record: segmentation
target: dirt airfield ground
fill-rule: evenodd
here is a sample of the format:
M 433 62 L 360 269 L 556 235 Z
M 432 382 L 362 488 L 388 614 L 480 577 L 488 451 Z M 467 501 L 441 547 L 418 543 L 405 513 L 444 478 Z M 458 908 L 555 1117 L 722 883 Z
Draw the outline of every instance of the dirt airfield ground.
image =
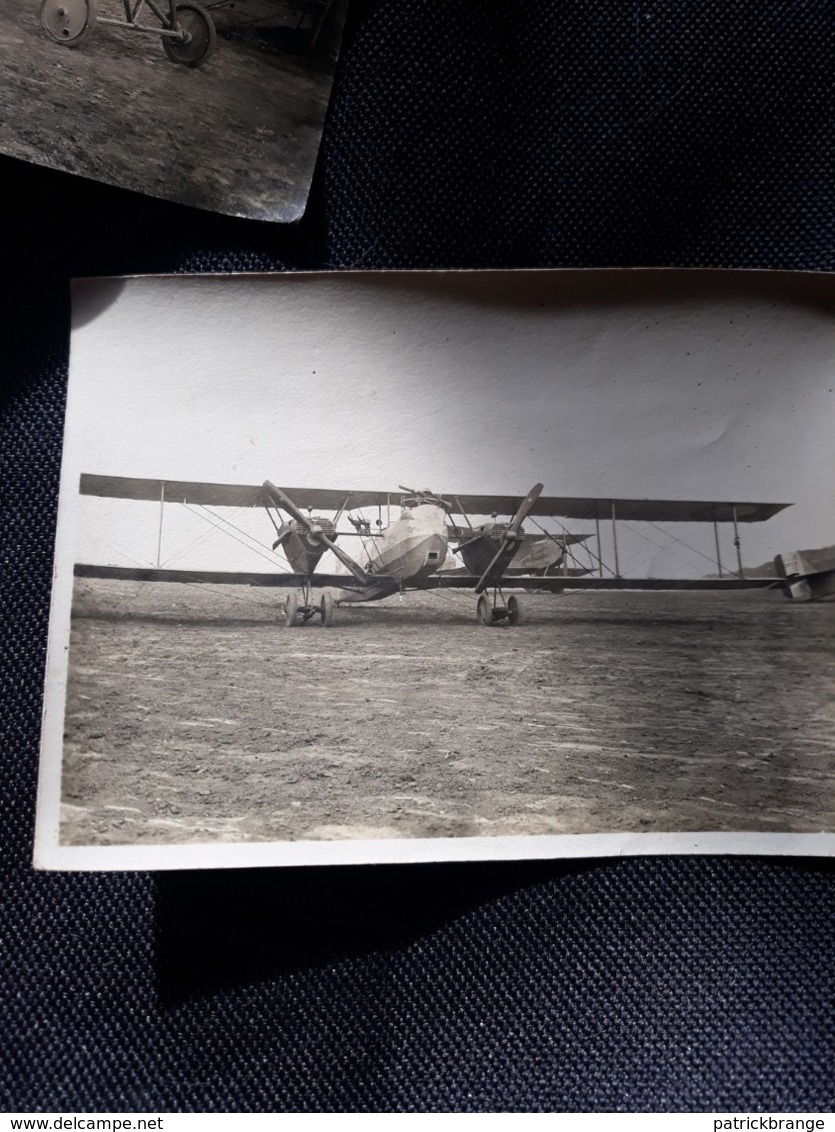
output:
M 0 149 L 11 156 L 195 206 L 263 219 L 295 219 L 304 210 L 330 91 L 329 63 L 318 67 L 282 48 L 275 25 L 293 18 L 288 5 L 278 0 L 241 0 L 227 9 L 213 9 L 219 33 L 216 50 L 205 66 L 194 70 L 168 61 L 159 36 L 139 34 L 100 23 L 78 47 L 68 48 L 51 40 L 40 24 L 40 0 L 2 0 L 0 7 L 0 67 L 4 76 L 4 103 L 0 110 Z M 99 15 L 123 19 L 121 0 L 98 0 Z M 266 14 L 274 20 L 240 27 Z M 154 18 L 149 11 L 143 21 L 154 27 Z
M 631 831 L 814 831 L 835 829 L 835 604 L 798 605 L 768 593 L 582 593 L 529 597 L 527 623 L 514 629 L 478 627 L 470 594 L 411 594 L 374 605 L 339 608 L 335 625 L 282 630 L 280 591 L 88 580 L 76 582 L 64 753 L 62 843 L 96 845 L 349 838 L 436 837 Z

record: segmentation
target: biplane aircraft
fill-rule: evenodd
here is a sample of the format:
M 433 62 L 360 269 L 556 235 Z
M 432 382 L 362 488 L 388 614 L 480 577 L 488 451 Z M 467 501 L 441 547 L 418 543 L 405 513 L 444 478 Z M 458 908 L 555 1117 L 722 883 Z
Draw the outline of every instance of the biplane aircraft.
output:
M 273 527 L 272 552 L 281 552 L 291 570 L 266 573 L 169 569 L 157 566 L 135 567 L 75 564 L 75 576 L 172 582 L 240 584 L 288 589 L 284 623 L 288 628 L 318 617 L 324 626 L 332 623 L 337 604 L 377 601 L 410 590 L 465 589 L 476 597 L 476 618 L 481 625 L 520 624 L 525 591 L 559 593 L 566 589 L 727 590 L 780 587 L 791 597 L 818 596 L 800 575 L 788 574 L 781 561 L 775 563 L 775 576 L 747 577 L 742 569 L 739 524 L 767 521 L 790 504 L 708 501 L 611 499 L 545 496 L 540 482 L 522 499 L 513 496 L 439 494 L 402 487 L 396 492 L 279 487 L 269 481 L 258 486 L 84 475 L 79 480 L 82 495 L 153 502 L 160 506 L 160 541 L 164 508 L 178 504 L 200 508 L 263 508 Z M 709 523 L 713 526 L 719 576 L 698 578 L 623 577 L 620 569 L 617 535 L 619 521 Z M 732 524 L 737 570 L 724 571 L 720 556 L 719 523 Z M 560 532 L 548 531 L 535 517 L 593 521 L 595 534 L 572 534 L 559 522 Z M 605 564 L 601 548 L 601 522 L 610 524 L 613 564 Z M 327 550 L 339 561 L 344 573 L 320 572 L 318 567 Z M 814 584 L 820 594 L 832 582 L 834 569 Z M 361 553 L 352 556 L 345 548 L 346 538 L 361 544 Z M 462 562 L 458 568 L 447 566 L 450 552 Z M 530 518 L 538 533 L 526 532 L 523 525 Z M 789 564 L 802 572 L 809 563 Z M 490 515 L 488 520 L 476 524 L 472 519 Z

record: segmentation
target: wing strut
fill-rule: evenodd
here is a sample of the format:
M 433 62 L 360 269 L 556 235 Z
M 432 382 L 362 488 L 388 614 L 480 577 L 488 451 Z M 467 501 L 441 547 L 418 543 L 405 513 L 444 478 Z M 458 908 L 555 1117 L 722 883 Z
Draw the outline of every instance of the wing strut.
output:
M 736 505 L 733 505 L 732 512 L 732 516 L 734 535 L 734 544 L 736 551 L 738 567 L 738 575 L 740 579 L 744 577 L 741 553 L 741 542 L 738 530 L 737 519 L 737 510 Z
M 612 531 L 614 554 L 615 576 L 619 578 L 621 575 L 619 565 L 619 561 L 617 537 L 617 527 L 616 504 L 613 499 L 611 502 L 611 513 Z
M 165 498 L 165 484 L 163 480 L 160 485 L 160 505 L 158 531 L 156 565 L 159 569 L 161 562 L 161 551 L 163 527 L 163 518 Z
M 723 568 L 721 558 L 718 524 L 714 515 L 713 522 L 713 526 L 715 543 L 716 557 L 718 572 L 720 579 L 723 575 Z
M 469 516 L 462 506 L 458 497 L 455 497 L 455 503 L 466 522 L 468 527 L 472 532 L 473 528 Z

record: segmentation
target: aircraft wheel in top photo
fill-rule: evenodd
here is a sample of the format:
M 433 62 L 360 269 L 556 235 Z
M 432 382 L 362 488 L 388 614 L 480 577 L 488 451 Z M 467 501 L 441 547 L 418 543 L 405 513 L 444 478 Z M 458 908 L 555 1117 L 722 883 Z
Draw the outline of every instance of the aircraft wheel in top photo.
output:
M 298 595 L 294 592 L 290 592 L 287 597 L 285 605 L 285 619 L 283 624 L 284 628 L 290 628 L 296 626 L 299 603 Z
M 476 615 L 478 623 L 483 626 L 490 626 L 493 622 L 491 602 L 487 596 L 483 594 L 478 598 Z
M 213 53 L 216 43 L 216 31 L 214 22 L 208 12 L 200 5 L 189 0 L 176 6 L 177 30 L 182 31 L 182 39 L 167 34 L 162 37 L 164 51 L 171 61 L 194 69 L 205 64 Z
M 507 601 L 507 617 L 509 624 L 515 626 L 521 624 L 524 619 L 525 606 L 521 599 L 514 595 L 510 595 Z
M 332 626 L 334 614 L 334 600 L 331 594 L 326 590 L 322 595 L 320 606 L 321 614 L 321 619 L 323 627 Z
M 97 8 L 97 0 L 43 0 L 41 8 L 41 23 L 44 30 L 54 41 L 73 47 L 82 43 L 92 32 L 96 25 L 98 13 Z

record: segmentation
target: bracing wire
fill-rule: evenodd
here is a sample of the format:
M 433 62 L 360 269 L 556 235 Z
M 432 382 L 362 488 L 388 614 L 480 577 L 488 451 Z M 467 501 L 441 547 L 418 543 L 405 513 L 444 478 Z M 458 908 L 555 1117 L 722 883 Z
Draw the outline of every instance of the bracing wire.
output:
M 409 591 L 429 594 L 447 602 L 447 604 L 455 603 L 458 608 L 462 608 L 464 600 L 470 601 L 472 594 L 468 591 L 460 591 L 456 592 L 440 587 L 413 585 L 409 585 Z M 459 598 L 463 600 L 458 602 Z
M 653 522 L 646 520 L 647 523 L 661 533 L 679 543 L 717 567 L 720 565 L 717 561 L 673 534 L 665 530 Z
M 121 557 L 126 559 L 131 562 L 136 566 L 142 569 L 148 568 L 149 564 L 147 561 L 139 561 L 128 554 L 120 547 L 111 540 L 103 537 L 104 542 Z
M 579 569 L 587 569 L 579 561 L 579 560 L 569 545 L 566 545 L 564 552 L 567 554 L 571 562 Z
M 206 506 L 202 504 L 202 509 L 225 526 L 229 528 L 250 541 L 253 545 L 253 549 L 257 548 L 257 552 L 263 552 L 267 554 L 272 553 L 271 548 L 244 529 L 239 527 L 224 515 L 212 511 Z
M 202 519 L 234 540 L 251 552 L 257 554 L 276 568 L 286 573 L 290 572 L 276 559 L 263 552 L 262 545 L 242 531 L 241 533 L 248 537 L 255 546 L 251 545 L 224 528 L 220 523 L 216 523 L 184 502 L 183 506 L 191 513 Z M 232 523 L 228 525 L 237 530 Z M 208 511 L 207 507 L 202 510 Z M 207 512 L 212 516 L 212 512 Z
M 652 545 L 675 558 L 686 566 L 693 568 L 692 564 L 663 544 L 658 543 L 643 532 L 636 528 L 627 526 L 626 523 L 622 523 L 625 529 L 630 531 L 638 535 Z M 682 543 L 686 548 L 691 549 L 686 543 Z M 667 534 L 659 528 L 662 534 Z
M 212 534 L 211 530 L 205 530 L 193 540 L 183 548 L 182 548 L 169 557 L 161 564 L 162 568 L 168 567 L 173 562 L 177 559 L 182 557 L 187 553 L 210 538 Z
M 224 596 L 230 600 L 251 606 L 252 605 L 257 605 L 263 608 L 272 609 L 276 609 L 277 603 L 273 601 L 261 600 L 248 593 L 246 596 L 235 593 L 228 593 Z M 191 588 L 199 591 L 201 588 L 205 588 L 206 583 L 197 579 L 189 580 L 187 574 L 183 573 L 182 584 L 187 585 Z M 251 590 L 259 587 L 250 586 Z
M 602 558 L 592 552 L 587 543 L 584 543 L 584 548 L 593 562 L 607 570 L 614 577 L 615 573 Z M 531 517 L 531 520 L 538 529 L 545 535 L 554 539 L 553 533 L 544 528 L 535 518 Z M 560 527 L 565 535 L 572 535 L 573 533 L 559 521 L 556 517 L 552 516 L 552 520 Z M 564 548 L 570 555 L 575 562 L 577 561 L 566 545 Z M 578 567 L 581 565 L 577 562 Z

